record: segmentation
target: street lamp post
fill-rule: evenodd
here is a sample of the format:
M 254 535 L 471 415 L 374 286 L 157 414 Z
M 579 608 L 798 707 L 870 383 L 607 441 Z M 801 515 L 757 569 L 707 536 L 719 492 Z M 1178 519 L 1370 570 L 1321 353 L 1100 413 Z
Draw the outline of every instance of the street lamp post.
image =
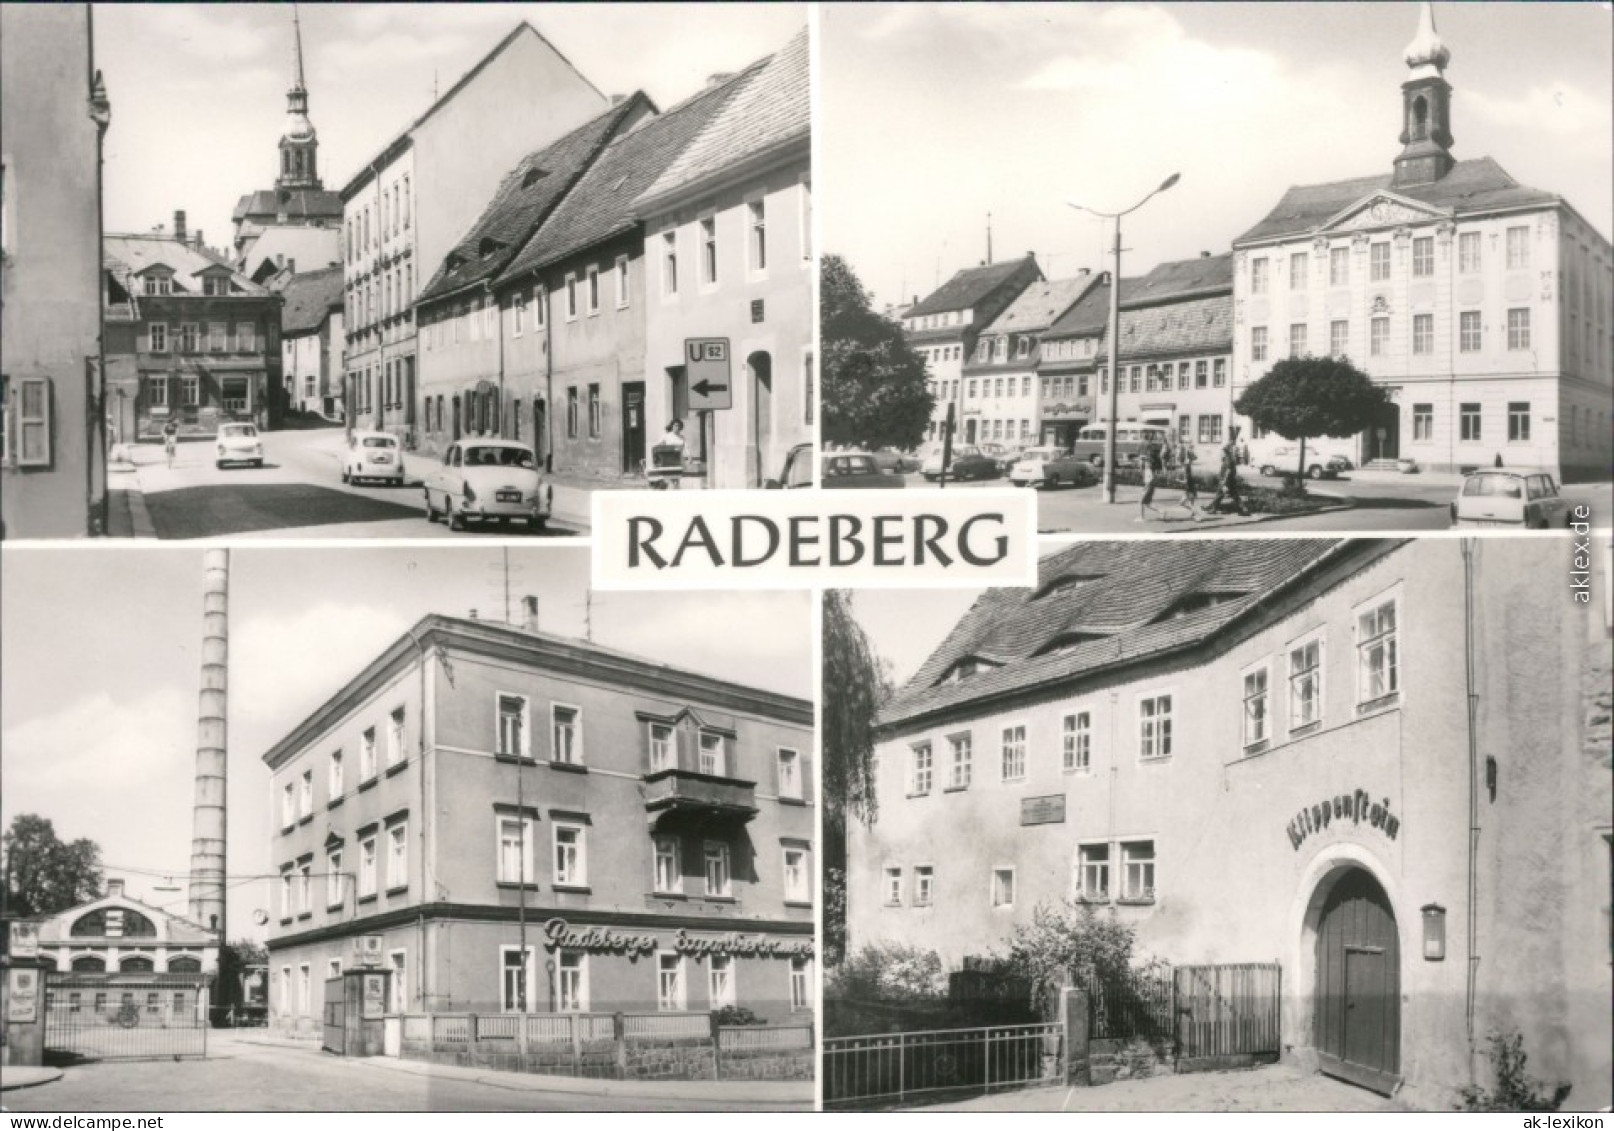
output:
M 1121 218 L 1137 210 L 1155 196 L 1173 187 L 1180 179 L 1180 173 L 1173 173 L 1156 188 L 1131 207 L 1116 213 L 1102 212 L 1072 201 L 1067 202 L 1071 207 L 1114 222 L 1113 267 L 1109 306 L 1108 407 L 1102 489 L 1103 500 L 1107 505 L 1115 502 L 1116 437 L 1118 428 L 1118 397 L 1120 378 L 1118 359 L 1119 351 L 1119 301 L 1121 277 Z

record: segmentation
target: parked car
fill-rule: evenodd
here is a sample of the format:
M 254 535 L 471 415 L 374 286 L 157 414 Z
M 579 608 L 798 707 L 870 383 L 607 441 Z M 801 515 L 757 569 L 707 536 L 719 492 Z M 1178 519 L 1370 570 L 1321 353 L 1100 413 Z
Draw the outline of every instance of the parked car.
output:
M 788 454 L 778 477 L 769 479 L 764 482 L 764 489 L 795 489 L 810 488 L 814 486 L 814 452 L 813 445 L 808 443 L 794 445 Z
M 888 472 L 900 475 L 919 470 L 922 462 L 919 456 L 888 447 L 880 449 L 869 454 L 881 471 Z
M 1075 486 L 1086 486 L 1096 482 L 1096 475 L 1089 463 L 1058 447 L 1035 447 L 1026 450 L 1010 469 L 1009 480 L 1013 485 L 1037 488 L 1056 487 L 1063 483 Z
M 1477 470 L 1466 476 L 1458 495 L 1450 505 L 1451 516 L 1455 527 L 1500 525 L 1519 526 L 1528 529 L 1548 529 L 1568 526 L 1572 520 L 1572 505 L 1560 495 L 1558 486 L 1550 474 L 1535 471 L 1501 468 Z
M 467 439 L 452 444 L 445 453 L 442 465 L 428 475 L 423 485 L 428 522 L 446 519 L 451 529 L 462 531 L 469 520 L 504 523 L 513 518 L 525 519 L 534 531 L 543 529 L 552 511 L 553 486 L 545 484 L 531 449 L 519 442 L 493 439 Z
M 948 474 L 955 480 L 974 478 L 981 479 L 995 478 L 1000 472 L 997 461 L 973 446 L 963 445 L 952 449 L 952 462 Z M 927 480 L 934 481 L 940 479 L 942 467 L 942 453 L 938 451 L 922 466 L 921 473 Z
M 860 452 L 825 453 L 820 459 L 824 489 L 870 488 L 875 489 L 906 488 L 906 481 L 899 472 L 882 470 L 873 454 Z
M 1019 458 L 1020 450 L 1010 445 L 996 442 L 984 442 L 977 445 L 979 452 L 995 461 L 1000 472 L 1006 473 Z
M 1298 443 L 1273 445 L 1263 450 L 1258 466 L 1262 476 L 1293 474 L 1298 466 L 1301 456 Z M 1334 462 L 1335 457 L 1327 456 L 1307 442 L 1305 476 L 1313 480 L 1338 477 L 1340 469 Z
M 361 480 L 390 480 L 402 485 L 405 478 L 404 462 L 398 438 L 390 433 L 370 431 L 355 431 L 349 438 L 343 460 L 341 477 L 344 483 L 356 483 Z
M 255 425 L 251 423 L 224 423 L 219 426 L 216 435 L 216 467 L 221 468 L 230 463 L 244 463 L 261 468 L 263 464 L 262 442 Z

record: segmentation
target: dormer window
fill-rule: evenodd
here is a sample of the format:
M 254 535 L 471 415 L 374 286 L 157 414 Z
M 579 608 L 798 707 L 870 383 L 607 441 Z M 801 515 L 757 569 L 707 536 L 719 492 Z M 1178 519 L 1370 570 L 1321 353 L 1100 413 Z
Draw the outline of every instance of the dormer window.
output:
M 230 294 L 230 283 L 228 278 L 221 275 L 212 275 L 203 277 L 203 294 L 210 296 L 226 296 Z
M 955 662 L 937 683 L 956 683 L 1001 666 L 1001 664 L 974 656 L 969 656 Z
M 1047 583 L 1033 596 L 1033 600 L 1039 600 L 1070 591 L 1092 582 L 1101 580 L 1102 575 L 1067 574 L 1055 578 Z
M 1243 596 L 1243 593 L 1217 592 L 1197 592 L 1187 594 L 1177 600 L 1154 619 L 1154 623 L 1178 619 L 1219 605 Z
M 550 174 L 542 168 L 534 167 L 525 173 L 522 180 L 522 188 L 527 189 L 532 187 Z
M 172 277 L 166 274 L 150 274 L 143 277 L 143 293 L 149 296 L 168 295 L 172 293 Z
M 481 257 L 486 258 L 494 253 L 503 246 L 500 242 L 490 237 L 485 237 L 479 242 L 478 252 Z
M 1078 632 L 1068 632 L 1060 634 L 1037 650 L 1034 655 L 1040 657 L 1065 655 L 1081 645 L 1089 642 L 1106 639 L 1105 634 Z

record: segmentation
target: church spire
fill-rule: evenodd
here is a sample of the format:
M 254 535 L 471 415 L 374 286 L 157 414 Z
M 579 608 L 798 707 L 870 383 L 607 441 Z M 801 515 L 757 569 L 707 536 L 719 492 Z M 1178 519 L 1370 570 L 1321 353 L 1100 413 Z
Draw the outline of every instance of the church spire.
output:
M 1403 84 L 1403 128 L 1399 137 L 1404 149 L 1396 159 L 1391 187 L 1396 189 L 1432 183 L 1444 177 L 1456 162 L 1449 151 L 1453 140 L 1450 130 L 1451 88 L 1442 75 L 1451 55 L 1435 28 L 1432 5 L 1426 2 L 1421 5 L 1419 25 L 1403 56 L 1411 74 Z
M 297 7 L 292 4 L 294 40 L 292 85 L 287 94 L 287 115 L 285 129 L 279 143 L 280 155 L 280 174 L 275 182 L 278 189 L 310 188 L 319 189 L 323 187 L 317 173 L 317 134 L 308 116 L 308 94 L 305 83 L 300 24 Z

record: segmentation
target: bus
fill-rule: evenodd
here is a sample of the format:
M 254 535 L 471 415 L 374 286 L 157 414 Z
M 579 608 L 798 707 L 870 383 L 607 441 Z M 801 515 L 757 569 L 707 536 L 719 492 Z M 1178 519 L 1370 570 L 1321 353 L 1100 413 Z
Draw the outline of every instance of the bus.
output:
M 1118 464 L 1123 466 L 1136 463 L 1150 444 L 1165 446 L 1168 432 L 1162 427 L 1123 422 L 1116 431 L 1116 456 Z M 1076 458 L 1089 460 L 1094 467 L 1103 467 L 1109 426 L 1101 423 L 1082 426 L 1072 447 L 1072 453 Z

